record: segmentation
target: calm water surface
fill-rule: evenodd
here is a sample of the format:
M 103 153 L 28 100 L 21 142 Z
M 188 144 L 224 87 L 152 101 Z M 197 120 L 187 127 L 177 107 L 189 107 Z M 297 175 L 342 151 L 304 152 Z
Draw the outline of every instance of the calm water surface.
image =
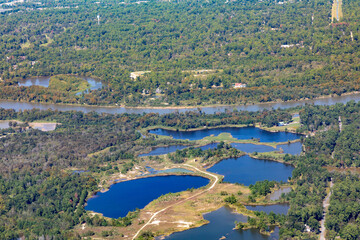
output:
M 302 151 L 302 146 L 301 142 L 297 142 L 293 143 L 287 144 L 277 146 L 277 150 L 280 150 L 280 148 L 286 153 L 294 155 L 299 155 Z
M 18 85 L 21 86 L 29 87 L 30 86 L 36 86 L 49 87 L 50 77 L 35 77 L 37 78 L 33 78 L 22 80 L 19 81 Z M 92 78 L 88 77 L 78 76 L 85 80 L 90 84 L 90 88 L 87 90 L 83 92 L 78 93 L 75 95 L 80 95 L 83 93 L 88 93 L 89 90 L 94 90 L 101 89 L 103 85 L 102 84 L 101 82 Z
M 299 155 L 302 151 L 302 146 L 301 142 L 296 142 L 294 143 L 279 145 L 275 148 L 271 147 L 272 146 L 259 145 L 248 143 L 231 143 L 231 146 L 246 153 L 263 152 L 279 151 L 281 148 L 283 151 L 283 153 L 287 154 L 286 153 L 294 155 Z
M 9 128 L 9 121 L 5 120 L 0 120 L 0 129 L 4 129 Z
M 268 196 L 267 198 L 272 201 L 276 201 L 276 200 L 280 199 L 280 198 L 282 194 L 282 193 L 286 194 L 291 192 L 292 188 L 290 187 L 283 187 L 285 188 L 280 188 L 280 189 L 275 191 Z
M 273 212 L 276 214 L 282 214 L 286 215 L 290 207 L 289 204 L 285 203 L 284 204 L 268 205 L 250 206 L 246 206 L 245 205 L 246 209 L 253 211 L 262 211 L 268 214 L 271 212 Z
M 280 132 L 271 132 L 263 130 L 259 128 L 253 127 L 245 127 L 241 128 L 231 127 L 220 127 L 222 128 L 206 129 L 195 131 L 177 131 L 162 129 L 161 128 L 148 131 L 151 133 L 160 135 L 171 136 L 175 139 L 199 140 L 212 135 L 217 136 L 222 133 L 230 133 L 234 138 L 243 140 L 246 139 L 259 138 L 261 142 L 285 142 L 291 140 L 299 139 L 300 135 L 292 133 Z
M 258 230 L 254 229 L 246 230 L 232 230 L 235 226 L 235 221 L 242 222 L 247 222 L 247 217 L 243 215 L 232 212 L 231 208 L 223 207 L 215 211 L 205 214 L 204 213 L 204 218 L 210 222 L 210 223 L 197 228 L 195 228 L 181 232 L 175 233 L 165 238 L 169 240 L 183 240 L 187 239 L 196 240 L 217 240 L 224 236 L 228 240 L 267 240 L 278 239 L 279 235 L 279 230 L 277 227 L 275 230 L 270 236 L 261 235 Z
M 92 198 L 88 200 L 87 205 L 85 209 L 100 213 L 101 213 L 106 217 L 114 218 L 125 217 L 129 211 L 133 211 L 137 208 L 142 209 L 149 203 L 162 195 L 172 192 L 172 193 L 183 191 L 187 189 L 205 186 L 209 183 L 209 179 L 193 176 L 160 176 L 158 177 L 152 177 L 122 182 L 115 184 L 105 193 L 98 193 Z
M 150 167 L 146 166 L 145 168 L 146 168 L 150 175 L 156 174 L 167 173 L 193 173 L 193 171 L 183 168 L 173 168 L 162 170 L 156 170 Z
M 212 114 L 218 112 L 232 111 L 234 109 L 241 111 L 258 111 L 266 109 L 275 109 L 282 108 L 284 109 L 298 106 L 302 106 L 306 104 L 325 105 L 333 105 L 337 103 L 344 103 L 353 100 L 357 103 L 360 99 L 360 93 L 358 94 L 347 95 L 341 96 L 337 96 L 329 98 L 325 98 L 312 100 L 305 100 L 293 102 L 273 103 L 264 103 L 251 105 L 247 105 L 214 107 L 207 107 L 180 109 L 163 109 L 141 108 L 108 107 L 96 106 L 76 106 L 57 104 L 51 104 L 29 103 L 17 102 L 6 100 L 0 100 L 0 107 L 8 109 L 15 109 L 16 111 L 23 110 L 29 110 L 35 108 L 45 110 L 50 109 L 62 111 L 72 111 L 70 110 L 80 111 L 87 113 L 93 111 L 100 113 L 118 114 L 121 113 L 135 113 L 139 114 L 146 113 L 156 113 L 163 114 L 175 112 L 198 111 L 199 108 L 203 112 L 208 114 Z
M 38 86 L 47 87 L 49 86 L 50 78 L 51 77 L 36 77 L 34 78 L 27 79 L 23 80 L 20 80 L 18 83 L 19 86 L 29 87 L 30 86 Z
M 252 158 L 247 155 L 238 158 L 234 158 L 226 159 L 216 164 L 212 167 L 206 170 L 211 172 L 220 174 L 225 176 L 224 181 L 232 183 L 238 183 L 243 184 L 248 187 L 250 184 L 254 184 L 258 181 L 268 180 L 270 181 L 274 180 L 279 182 L 282 181 L 286 182 L 291 175 L 294 168 L 293 166 L 277 162 L 265 160 L 260 160 Z

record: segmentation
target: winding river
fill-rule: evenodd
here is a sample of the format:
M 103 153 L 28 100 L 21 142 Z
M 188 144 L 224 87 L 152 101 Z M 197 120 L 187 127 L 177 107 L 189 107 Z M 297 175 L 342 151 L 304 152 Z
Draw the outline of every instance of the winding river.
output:
M 135 113 L 139 114 L 146 113 L 156 113 L 163 114 L 175 112 L 198 111 L 198 109 L 205 113 L 209 114 L 219 112 L 231 111 L 235 109 L 243 111 L 255 111 L 267 109 L 288 108 L 306 105 L 304 104 L 327 105 L 332 105 L 338 103 L 345 103 L 352 100 L 358 102 L 360 99 L 360 92 L 355 94 L 347 95 L 307 100 L 289 102 L 269 103 L 264 103 L 249 105 L 228 106 L 208 107 L 176 108 L 157 109 L 153 108 L 131 108 L 121 107 L 113 106 L 115 107 L 95 106 L 67 105 L 59 104 L 32 103 L 11 101 L 7 100 L 0 100 L 0 107 L 5 109 L 28 110 L 35 108 L 45 110 L 50 109 L 62 111 L 68 111 L 72 110 L 85 112 L 85 113 L 93 111 L 100 113 L 118 114 L 123 113 Z

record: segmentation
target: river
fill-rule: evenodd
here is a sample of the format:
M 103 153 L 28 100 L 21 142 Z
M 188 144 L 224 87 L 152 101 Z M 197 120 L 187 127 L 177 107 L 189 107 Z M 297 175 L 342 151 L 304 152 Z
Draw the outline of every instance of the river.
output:
M 176 108 L 157 109 L 153 108 L 130 108 L 113 106 L 115 107 L 95 106 L 67 105 L 61 104 L 32 103 L 11 101 L 7 100 L 0 100 L 0 107 L 6 109 L 25 110 L 29 110 L 34 108 L 44 110 L 50 109 L 62 111 L 68 111 L 72 110 L 85 112 L 85 113 L 93 111 L 100 113 L 118 114 L 123 113 L 135 113 L 139 114 L 146 113 L 156 113 L 163 114 L 175 112 L 197 111 L 199 109 L 205 113 L 210 114 L 218 112 L 231 111 L 235 109 L 243 111 L 259 111 L 257 110 L 284 108 L 284 109 L 298 106 L 302 106 L 306 104 L 325 105 L 333 105 L 337 103 L 345 103 L 352 100 L 358 102 L 360 99 L 360 92 L 355 94 L 347 95 L 323 98 L 308 100 L 295 101 L 291 102 L 268 103 L 264 103 L 249 105 L 230 106 L 208 107 L 200 107 L 176 109 Z

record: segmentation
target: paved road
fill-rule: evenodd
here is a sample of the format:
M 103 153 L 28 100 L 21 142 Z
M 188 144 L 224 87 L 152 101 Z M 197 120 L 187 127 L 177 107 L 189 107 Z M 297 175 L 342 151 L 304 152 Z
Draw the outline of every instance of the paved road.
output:
M 323 202 L 324 213 L 323 214 L 323 218 L 320 222 L 321 227 L 320 228 L 321 233 L 320 234 L 320 240 L 326 240 L 325 235 L 326 230 L 325 227 L 326 213 L 330 204 L 330 199 L 332 192 L 331 190 L 333 186 L 333 182 L 331 180 L 330 185 L 330 190 L 327 196 L 326 197 Z
M 176 205 L 183 203 L 204 193 L 214 188 L 218 181 L 219 180 L 217 176 L 213 174 L 200 170 L 197 168 L 193 166 L 186 164 L 182 164 L 188 167 L 192 168 L 199 172 L 203 173 L 210 176 L 214 178 L 215 180 L 211 186 L 205 190 L 197 194 L 178 202 L 164 208 L 154 213 L 147 223 L 142 226 L 136 233 L 133 237 L 132 239 L 134 240 L 140 233 L 144 228 L 150 224 L 159 213 L 163 212 L 168 209 Z

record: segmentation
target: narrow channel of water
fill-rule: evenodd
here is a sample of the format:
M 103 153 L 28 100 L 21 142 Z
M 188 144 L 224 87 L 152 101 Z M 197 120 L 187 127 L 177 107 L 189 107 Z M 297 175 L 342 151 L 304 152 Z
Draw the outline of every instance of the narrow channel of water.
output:
M 161 155 L 171 153 L 176 151 L 177 150 L 181 150 L 188 147 L 189 146 L 177 145 L 173 145 L 175 146 L 161 147 L 155 148 L 155 149 L 148 153 L 138 155 L 139 157 L 152 156 Z
M 250 206 L 246 206 L 245 205 L 246 209 L 253 211 L 262 211 L 268 214 L 271 212 L 275 213 L 276 214 L 282 214 L 287 215 L 287 213 L 290 207 L 289 204 L 285 203 L 281 203 L 283 204 L 269 205 L 264 205 Z
M 32 86 L 36 86 L 49 87 L 50 79 L 50 77 L 34 77 L 36 78 L 31 78 L 23 80 L 20 80 L 18 83 L 19 86 L 29 87 Z M 89 90 L 94 90 L 101 89 L 103 85 L 100 81 L 94 79 L 89 77 L 80 76 L 76 76 L 85 80 L 90 84 L 90 88 L 82 92 L 77 93 L 76 95 L 80 95 L 83 93 L 85 94 L 89 92 Z
M 282 181 L 287 182 L 288 178 L 291 177 L 291 174 L 294 168 L 293 166 L 273 161 L 254 159 L 247 155 L 237 158 L 232 158 L 226 159 L 216 164 L 207 170 L 211 172 L 219 174 L 224 176 L 223 181 L 233 183 L 238 183 L 243 184 L 248 187 L 250 184 L 254 184 L 258 181 L 268 180 L 270 181 L 274 180 L 279 182 Z
M 9 128 L 9 122 L 11 121 L 4 120 L 0 120 L 0 129 L 4 129 Z
M 268 196 L 266 197 L 271 201 L 275 201 L 280 199 L 282 194 L 284 193 L 285 194 L 290 193 L 292 189 L 291 187 L 285 187 L 283 188 L 278 189 L 280 190 L 276 190 Z
M 47 87 L 49 86 L 50 78 L 51 77 L 34 77 L 36 78 L 31 78 L 23 80 L 19 80 L 18 85 L 21 86 L 27 87 L 34 86 L 38 86 Z
M 129 211 L 133 211 L 137 208 L 142 209 L 149 203 L 160 196 L 171 192 L 174 193 L 193 188 L 198 188 L 205 186 L 209 183 L 209 179 L 195 176 L 176 176 L 163 176 L 143 178 L 129 181 L 121 182 L 113 185 L 108 191 L 103 193 L 99 192 L 94 197 L 89 199 L 85 208 L 87 210 L 101 213 L 106 217 L 114 218 L 125 217 Z
M 229 133 L 235 138 L 240 140 L 251 139 L 260 139 L 260 142 L 285 142 L 291 140 L 299 139 L 300 135 L 292 133 L 286 132 L 271 132 L 263 130 L 259 128 L 253 127 L 244 127 L 240 128 L 234 127 L 222 127 L 218 128 L 208 129 L 203 129 L 195 131 L 178 131 L 162 129 L 160 128 L 148 131 L 151 132 L 149 133 L 167 136 L 171 136 L 175 139 L 179 139 L 186 140 L 184 139 L 193 140 L 199 140 L 212 135 L 217 136 L 222 133 Z
M 170 240 L 182 240 L 186 239 L 197 240 L 217 240 L 223 237 L 227 240 L 271 240 L 279 238 L 279 228 L 276 227 L 274 232 L 269 236 L 264 235 L 260 234 L 257 229 L 241 230 L 234 230 L 235 225 L 235 221 L 242 222 L 247 222 L 247 217 L 243 215 L 235 213 L 228 207 L 223 207 L 217 210 L 203 215 L 205 219 L 210 223 L 197 228 L 195 228 L 181 232 L 175 233 L 165 238 L 165 239 Z
M 263 145 L 259 145 L 248 143 L 231 143 L 230 145 L 235 148 L 244 152 L 249 153 L 260 152 L 258 153 L 264 152 L 279 151 L 281 148 L 285 154 L 299 155 L 301 153 L 302 149 L 302 145 L 300 142 L 298 142 L 287 144 L 282 145 L 278 145 L 276 149 L 270 146 Z M 154 149 L 148 153 L 146 153 L 138 155 L 139 157 L 152 156 L 156 156 L 175 152 L 177 150 L 181 150 L 189 147 L 187 146 L 179 145 L 175 145 L 173 146 L 163 147 L 159 147 Z M 201 150 L 213 149 L 217 147 L 218 143 L 212 143 L 198 148 L 203 149 Z
M 70 110 L 80 111 L 87 113 L 93 111 L 100 113 L 118 114 L 121 113 L 135 113 L 139 114 L 146 113 L 156 113 L 163 114 L 175 112 L 198 111 L 199 108 L 203 113 L 211 114 L 219 112 L 231 111 L 235 109 L 239 111 L 260 111 L 266 109 L 275 109 L 282 108 L 284 109 L 298 106 L 302 106 L 306 104 L 325 105 L 333 105 L 337 103 L 344 103 L 353 100 L 357 103 L 360 99 L 360 93 L 355 94 L 310 100 L 306 100 L 290 102 L 272 103 L 264 103 L 249 105 L 210 107 L 199 107 L 181 109 L 171 108 L 164 109 L 142 108 L 121 107 L 85 106 L 56 104 L 34 103 L 17 102 L 6 100 L 0 100 L 0 107 L 2 108 L 20 110 L 29 110 L 35 108 L 45 110 L 50 109 L 62 111 L 72 111 Z

